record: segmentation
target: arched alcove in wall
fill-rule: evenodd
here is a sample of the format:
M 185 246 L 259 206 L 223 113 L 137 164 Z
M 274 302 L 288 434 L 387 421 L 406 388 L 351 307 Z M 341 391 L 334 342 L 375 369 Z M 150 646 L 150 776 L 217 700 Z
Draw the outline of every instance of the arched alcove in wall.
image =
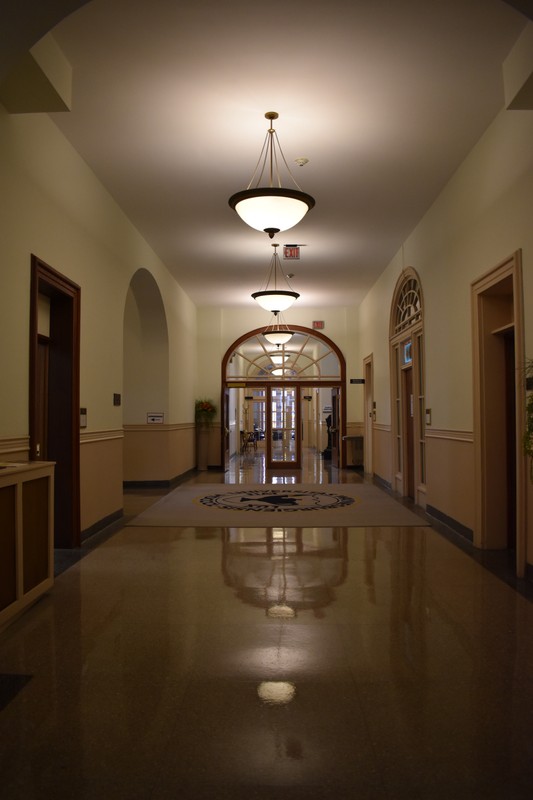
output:
M 127 293 L 124 311 L 123 366 L 123 424 L 128 425 L 142 425 L 147 423 L 147 415 L 151 413 L 163 414 L 165 419 L 168 413 L 169 391 L 169 349 L 167 319 L 159 287 L 150 272 L 145 269 L 139 269 L 133 276 Z

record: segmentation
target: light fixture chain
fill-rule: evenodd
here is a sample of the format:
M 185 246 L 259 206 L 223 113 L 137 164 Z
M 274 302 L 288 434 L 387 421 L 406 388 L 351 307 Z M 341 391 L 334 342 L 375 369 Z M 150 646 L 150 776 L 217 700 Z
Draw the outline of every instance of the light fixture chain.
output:
M 282 149 L 276 132 L 274 130 L 274 135 L 276 139 L 278 149 L 282 158 L 286 168 L 290 176 L 300 192 L 302 190 L 295 178 L 289 166 L 285 157 Z M 278 169 L 278 176 L 279 186 L 281 187 L 280 177 Z
M 264 173 L 268 156 L 269 140 L 270 133 L 267 132 L 257 163 L 247 188 L 249 191 L 257 177 L 256 185 L 259 185 Z M 260 167 L 261 167 L 261 171 L 257 174 Z

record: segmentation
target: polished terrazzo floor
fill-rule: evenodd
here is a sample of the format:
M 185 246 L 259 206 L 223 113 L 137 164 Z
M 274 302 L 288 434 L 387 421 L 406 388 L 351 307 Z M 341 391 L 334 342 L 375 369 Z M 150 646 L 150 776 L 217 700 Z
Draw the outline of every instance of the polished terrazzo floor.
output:
M 429 798 L 531 798 L 533 794 L 533 603 L 429 525 L 415 528 L 210 529 L 118 527 L 58 575 L 53 591 L 0 635 L 0 797 L 4 800 L 44 798 L 227 800 L 327 800 Z M 205 472 L 190 476 L 193 482 L 357 482 L 363 479 L 355 470 L 337 473 L 321 462 L 302 475 L 265 473 L 260 454 L 235 462 L 229 473 Z M 161 492 L 139 491 L 125 495 L 125 522 L 160 497 Z

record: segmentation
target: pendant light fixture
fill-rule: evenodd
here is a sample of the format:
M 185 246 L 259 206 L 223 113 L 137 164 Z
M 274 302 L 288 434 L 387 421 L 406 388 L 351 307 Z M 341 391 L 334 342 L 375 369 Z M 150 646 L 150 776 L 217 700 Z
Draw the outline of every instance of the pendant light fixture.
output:
M 278 112 L 270 111 L 265 114 L 270 124 L 254 173 L 246 190 L 235 193 L 229 199 L 229 204 L 248 225 L 257 230 L 266 232 L 271 239 L 276 233 L 293 228 L 315 204 L 314 198 L 302 191 L 293 176 L 283 153 L 275 130 L 272 126 L 272 121 L 278 118 Z M 283 161 L 295 188 L 286 188 L 282 186 L 279 170 L 279 161 Z M 268 175 L 268 184 L 265 188 L 258 186 L 266 171 Z M 304 164 L 307 159 L 299 159 Z
M 272 244 L 274 251 L 270 264 L 270 268 L 264 289 L 253 293 L 251 296 L 258 302 L 261 307 L 275 314 L 285 310 L 291 306 L 300 295 L 292 290 L 287 279 L 283 274 L 277 253 L 277 248 L 279 244 Z M 283 289 L 278 287 L 278 272 L 280 276 L 280 284 L 287 287 Z M 281 282 L 282 277 L 285 284 Z
M 288 343 L 294 334 L 294 331 L 291 331 L 282 316 L 280 312 L 274 311 L 273 316 L 274 318 L 263 332 L 263 337 L 270 343 L 275 345 L 279 348 L 283 344 Z

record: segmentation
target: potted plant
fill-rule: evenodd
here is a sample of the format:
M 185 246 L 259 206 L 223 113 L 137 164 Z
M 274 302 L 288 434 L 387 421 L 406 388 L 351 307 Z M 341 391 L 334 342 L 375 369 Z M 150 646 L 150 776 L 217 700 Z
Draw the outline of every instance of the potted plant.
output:
M 195 401 L 195 421 L 197 429 L 197 469 L 202 470 L 207 470 L 209 437 L 209 430 L 212 425 L 217 409 L 213 402 L 208 399 L 199 399 Z

